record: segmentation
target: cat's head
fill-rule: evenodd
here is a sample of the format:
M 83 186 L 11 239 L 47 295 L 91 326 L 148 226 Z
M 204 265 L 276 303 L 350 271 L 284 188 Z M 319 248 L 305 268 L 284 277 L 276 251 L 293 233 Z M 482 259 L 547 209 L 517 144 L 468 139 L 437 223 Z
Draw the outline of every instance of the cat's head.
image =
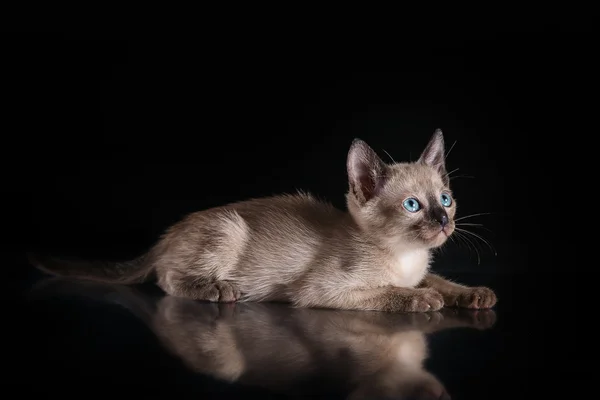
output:
M 456 210 L 456 203 L 449 186 L 449 178 L 445 168 L 444 138 L 441 130 L 436 130 L 417 161 L 386 164 L 368 144 L 358 138 L 354 140 L 348 153 L 347 164 L 349 187 L 347 202 L 349 211 L 362 230 L 371 237 L 393 247 L 401 246 L 413 248 L 435 248 L 445 243 L 455 229 L 454 217 Z

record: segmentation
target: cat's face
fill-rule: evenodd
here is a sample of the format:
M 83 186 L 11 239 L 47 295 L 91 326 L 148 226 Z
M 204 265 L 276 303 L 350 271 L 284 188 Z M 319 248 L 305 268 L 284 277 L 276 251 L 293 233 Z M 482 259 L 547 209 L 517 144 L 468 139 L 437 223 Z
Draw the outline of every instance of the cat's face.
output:
M 390 246 L 407 246 L 413 248 L 434 248 L 443 245 L 454 231 L 455 227 L 454 218 L 456 211 L 456 203 L 449 186 L 449 180 L 445 168 L 444 143 L 441 131 L 436 131 L 419 159 L 410 163 L 385 164 L 366 143 L 358 140 L 353 143 L 348 156 L 348 171 L 350 187 L 348 195 L 348 206 L 357 223 L 371 236 L 379 239 Z

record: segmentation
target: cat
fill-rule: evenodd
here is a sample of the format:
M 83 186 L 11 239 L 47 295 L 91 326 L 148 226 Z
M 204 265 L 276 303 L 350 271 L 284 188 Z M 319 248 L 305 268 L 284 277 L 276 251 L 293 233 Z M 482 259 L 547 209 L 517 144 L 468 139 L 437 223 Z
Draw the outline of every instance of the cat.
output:
M 155 300 L 149 295 L 130 287 L 92 282 L 70 282 L 60 278 L 53 278 L 35 285 L 33 299 L 70 295 L 79 295 L 116 303 L 128 309 L 149 327 L 167 350 L 182 360 L 185 366 L 192 371 L 225 382 L 261 388 L 285 395 L 293 394 L 295 398 L 309 397 L 346 398 L 350 400 L 394 398 L 427 399 L 450 399 L 442 381 L 425 369 L 425 361 L 429 356 L 427 335 L 448 329 L 465 328 L 483 330 L 491 329 L 495 322 L 494 310 L 476 310 L 446 309 L 429 313 L 369 313 L 356 311 L 301 308 L 292 308 L 287 305 L 274 303 L 249 303 L 228 304 L 206 303 L 173 296 L 160 296 Z
M 364 140 L 354 139 L 349 149 L 346 162 L 349 189 L 346 194 L 347 211 L 343 211 L 306 193 L 288 194 L 243 201 L 189 214 L 169 228 L 148 252 L 129 262 L 105 263 L 87 263 L 59 260 L 30 254 L 30 262 L 49 274 L 125 284 L 139 283 L 153 277 L 161 289 L 169 295 L 213 302 L 288 302 L 297 307 L 396 312 L 424 312 L 440 310 L 444 305 L 480 309 L 493 307 L 497 301 L 494 291 L 486 287 L 469 287 L 450 281 L 430 272 L 431 251 L 442 246 L 454 232 L 457 203 L 453 196 L 445 163 L 444 133 L 436 129 L 417 161 L 387 164 Z

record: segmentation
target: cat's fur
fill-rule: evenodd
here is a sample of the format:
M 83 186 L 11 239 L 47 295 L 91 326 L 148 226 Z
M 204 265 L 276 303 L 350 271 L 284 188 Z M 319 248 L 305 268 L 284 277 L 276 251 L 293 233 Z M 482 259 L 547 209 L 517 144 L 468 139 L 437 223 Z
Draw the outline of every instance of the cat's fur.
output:
M 367 313 L 354 311 L 293 308 L 280 304 L 254 303 L 226 304 L 209 304 L 172 296 L 162 296 L 156 301 L 150 296 L 130 287 L 92 282 L 70 282 L 56 277 L 39 283 L 30 294 L 30 299 L 71 295 L 76 295 L 116 303 L 127 308 L 150 328 L 170 352 L 180 358 L 190 370 L 226 382 L 263 388 L 272 392 L 299 397 L 366 399 L 450 399 L 442 382 L 427 370 L 424 365 L 428 355 L 427 334 L 453 328 L 490 329 L 496 320 L 494 310 L 470 310 L 448 309 L 430 313 Z
M 401 311 L 436 311 L 446 305 L 480 308 L 492 307 L 496 302 L 495 294 L 488 288 L 471 288 L 447 281 L 429 272 L 431 250 L 444 244 L 453 232 L 456 203 L 454 199 L 449 207 L 443 207 L 440 198 L 443 192 L 451 196 L 445 161 L 443 133 L 437 130 L 416 162 L 387 164 L 364 142 L 357 139 L 351 145 L 347 159 L 349 190 L 346 196 L 348 212 L 344 212 L 307 194 L 287 195 L 245 201 L 193 213 L 171 227 L 148 253 L 132 262 L 85 268 L 79 263 L 32 259 L 38 267 L 54 274 L 123 283 L 141 282 L 154 273 L 159 286 L 170 295 L 214 302 L 253 301 L 286 301 L 300 307 L 317 307 L 358 310 Z M 403 207 L 403 201 L 410 197 L 418 199 L 422 208 L 413 214 Z

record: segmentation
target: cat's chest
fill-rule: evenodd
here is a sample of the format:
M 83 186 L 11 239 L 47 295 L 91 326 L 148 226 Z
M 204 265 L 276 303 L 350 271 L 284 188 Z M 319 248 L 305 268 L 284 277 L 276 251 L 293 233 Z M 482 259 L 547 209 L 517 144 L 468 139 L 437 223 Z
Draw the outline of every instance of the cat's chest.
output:
M 416 251 L 404 252 L 394 255 L 390 261 L 388 271 L 391 285 L 401 287 L 414 287 L 422 280 L 427 272 L 429 265 L 429 255 L 427 251 L 419 250 L 414 250 Z

